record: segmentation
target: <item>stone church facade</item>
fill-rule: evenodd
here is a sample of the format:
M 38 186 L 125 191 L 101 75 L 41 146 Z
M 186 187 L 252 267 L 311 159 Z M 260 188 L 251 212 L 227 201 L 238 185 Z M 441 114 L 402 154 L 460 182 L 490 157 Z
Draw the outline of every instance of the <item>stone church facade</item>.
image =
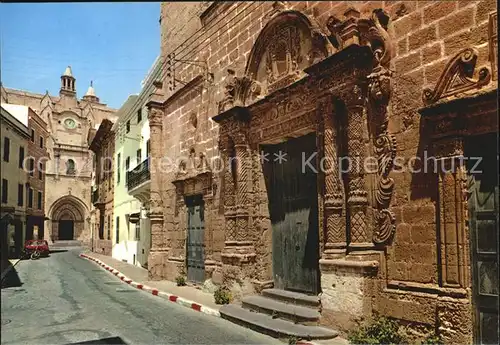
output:
M 26 105 L 33 109 L 48 125 L 47 129 L 49 133 L 46 145 L 48 156 L 48 160 L 41 163 L 45 170 L 45 216 L 46 216 L 44 238 L 51 241 L 64 240 L 77 240 L 86 245 L 90 243 L 91 184 L 92 162 L 92 153 L 88 148 L 88 136 L 91 128 L 97 128 L 104 118 L 114 120 L 116 110 L 108 107 L 99 100 L 91 84 L 85 96 L 81 99 L 77 99 L 76 88 L 76 80 L 72 73 L 71 67 L 68 66 L 61 77 L 61 86 L 59 96 L 53 96 L 48 94 L 38 94 L 25 91 L 1 87 L 1 99 L 3 103 Z
M 275 2 L 162 3 L 161 8 L 162 72 L 148 106 L 151 141 L 151 220 L 152 244 L 148 262 L 150 278 L 174 280 L 178 275 L 186 275 L 190 281 L 228 285 L 238 300 L 271 288 L 320 297 L 320 323 L 345 333 L 358 322 L 378 314 L 398 320 L 412 329 L 412 337 L 421 338 L 436 331 L 449 343 L 494 342 L 498 341 L 498 184 L 496 179 L 497 91 L 496 3 L 492 1 L 455 1 Z M 172 27 L 172 17 L 188 24 Z

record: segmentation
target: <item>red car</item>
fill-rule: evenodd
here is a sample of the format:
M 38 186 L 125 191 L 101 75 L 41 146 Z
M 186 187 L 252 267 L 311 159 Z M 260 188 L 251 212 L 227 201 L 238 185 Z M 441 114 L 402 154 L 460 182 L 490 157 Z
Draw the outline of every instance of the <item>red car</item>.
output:
M 40 251 L 41 256 L 49 256 L 50 251 L 49 249 L 48 242 L 44 240 L 27 240 L 25 243 L 24 249 L 26 254 L 31 255 L 36 249 L 39 253 Z

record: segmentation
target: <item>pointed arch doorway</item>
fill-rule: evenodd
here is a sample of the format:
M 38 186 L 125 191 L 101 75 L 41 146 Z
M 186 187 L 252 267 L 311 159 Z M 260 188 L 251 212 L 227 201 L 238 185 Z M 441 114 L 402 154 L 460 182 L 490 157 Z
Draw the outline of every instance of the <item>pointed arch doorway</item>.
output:
M 85 214 L 85 207 L 81 200 L 73 196 L 64 196 L 56 201 L 53 206 L 51 214 L 52 224 L 52 228 L 51 235 L 53 240 L 75 240 L 79 238 L 83 230 L 85 223 L 84 224 Z

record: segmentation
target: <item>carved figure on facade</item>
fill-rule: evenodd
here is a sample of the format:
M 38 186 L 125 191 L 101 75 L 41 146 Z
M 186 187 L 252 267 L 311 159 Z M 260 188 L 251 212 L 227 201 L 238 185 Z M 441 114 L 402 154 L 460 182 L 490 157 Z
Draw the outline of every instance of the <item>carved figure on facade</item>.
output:
M 236 71 L 232 69 L 228 69 L 224 82 L 224 95 L 222 99 L 219 103 L 219 113 L 223 112 L 235 106 L 245 106 L 248 99 L 249 101 L 259 97 L 261 93 L 261 84 L 245 75 L 240 77 L 236 75 Z
M 150 194 L 150 209 L 152 214 L 162 214 L 163 208 L 163 203 L 161 195 L 161 193 L 157 191 L 151 191 Z
M 375 195 L 376 207 L 375 215 L 377 226 L 373 234 L 373 242 L 380 244 L 385 243 L 390 240 L 395 230 L 395 216 L 389 209 L 394 186 L 394 181 L 389 175 L 393 168 L 397 147 L 395 136 L 388 131 L 388 120 L 387 107 L 390 99 L 392 86 L 391 85 L 392 72 L 388 67 L 392 55 L 390 39 L 387 30 L 389 18 L 382 10 L 375 10 L 372 14 L 369 30 L 365 31 L 364 37 L 369 43 L 373 52 L 375 64 L 373 71 L 368 77 L 368 91 L 371 119 L 374 124 L 374 151 L 377 157 L 378 167 L 377 187 Z
M 326 26 L 330 34 L 328 38 L 331 43 L 337 50 L 341 50 L 343 47 L 343 43 L 342 39 L 340 35 L 342 26 L 342 21 L 336 17 L 334 16 L 330 16 L 327 21 Z
M 491 74 L 488 68 L 484 67 L 479 70 L 477 79 L 472 79 L 478 55 L 478 51 L 474 48 L 466 48 L 458 53 L 448 62 L 437 83 L 433 90 L 428 88 L 423 90 L 423 102 L 427 105 L 437 102 L 438 100 L 452 96 L 457 96 L 462 93 L 471 90 L 480 88 L 488 84 L 491 79 Z
M 162 124 L 163 113 L 164 113 L 162 109 L 154 108 L 155 107 L 150 107 L 148 113 L 148 117 L 149 125 L 152 126 L 161 126 Z

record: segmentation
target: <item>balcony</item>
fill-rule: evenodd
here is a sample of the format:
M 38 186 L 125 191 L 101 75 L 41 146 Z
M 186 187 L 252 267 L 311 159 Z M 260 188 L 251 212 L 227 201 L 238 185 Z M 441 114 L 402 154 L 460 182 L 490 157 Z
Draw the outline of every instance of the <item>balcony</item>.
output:
M 127 172 L 126 176 L 128 193 L 132 196 L 137 199 L 144 204 L 149 204 L 150 192 L 150 173 L 149 158 L 147 158 L 132 170 Z

